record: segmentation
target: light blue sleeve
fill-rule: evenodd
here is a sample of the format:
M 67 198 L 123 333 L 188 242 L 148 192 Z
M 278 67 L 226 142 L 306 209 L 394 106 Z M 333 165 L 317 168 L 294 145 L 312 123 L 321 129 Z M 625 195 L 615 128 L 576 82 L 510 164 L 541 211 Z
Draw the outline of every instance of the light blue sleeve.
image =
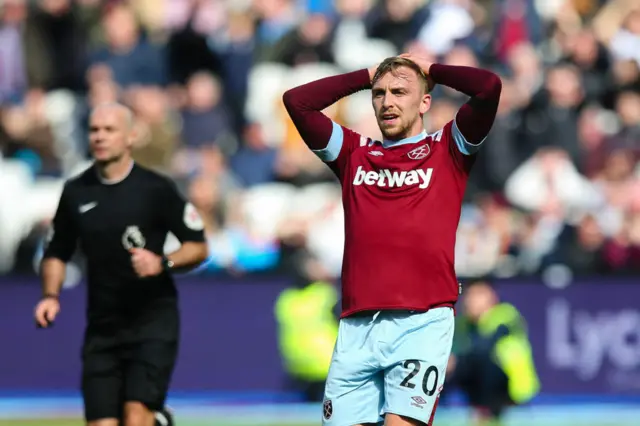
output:
M 329 141 L 327 145 L 324 149 L 318 150 L 312 150 L 322 161 L 327 162 L 331 162 L 335 161 L 338 157 L 340 153 L 344 140 L 344 136 L 342 127 L 338 124 L 332 121 L 333 128 L 331 136 Z
M 452 125 L 452 135 L 457 147 L 462 154 L 467 155 L 472 155 L 478 152 L 482 144 L 486 140 L 486 136 L 480 143 L 475 144 L 468 142 L 458 127 L 455 118 Z

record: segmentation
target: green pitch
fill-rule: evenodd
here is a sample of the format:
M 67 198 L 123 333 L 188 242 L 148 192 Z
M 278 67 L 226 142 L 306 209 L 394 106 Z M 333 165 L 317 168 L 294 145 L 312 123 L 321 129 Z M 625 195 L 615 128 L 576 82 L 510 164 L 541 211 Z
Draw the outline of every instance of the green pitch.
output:
M 320 406 L 311 404 L 274 404 L 252 405 L 208 405 L 195 401 L 182 400 L 174 404 L 177 426 L 321 426 Z M 640 404 L 593 404 L 585 404 L 514 407 L 506 413 L 503 426 L 640 426 Z M 30 400 L 17 398 L 0 399 L 0 426 L 84 426 L 81 416 L 82 410 L 80 401 L 35 399 Z M 472 413 L 464 407 L 444 407 L 436 413 L 435 426 L 476 426 L 470 421 Z
M 577 406 L 575 407 L 547 407 L 520 409 L 515 409 L 505 417 L 503 426 L 639 426 L 640 406 L 620 406 L 600 407 L 590 410 L 588 406 Z M 176 422 L 178 426 L 321 426 L 320 418 L 315 421 L 315 410 L 305 414 L 304 411 L 297 411 L 295 407 L 278 406 L 276 412 L 264 407 L 264 412 L 259 409 L 253 411 L 248 407 L 236 407 L 237 411 L 232 410 L 190 411 L 185 407 L 176 411 Z M 84 422 L 72 412 L 65 417 L 54 417 L 50 414 L 40 414 L 41 418 L 0 418 L 0 426 L 84 426 Z M 475 426 L 474 422 L 469 422 L 469 413 L 457 410 L 444 410 L 435 418 L 435 426 Z M 30 416 L 29 411 L 25 411 L 15 416 Z M 32 415 L 38 416 L 33 411 Z

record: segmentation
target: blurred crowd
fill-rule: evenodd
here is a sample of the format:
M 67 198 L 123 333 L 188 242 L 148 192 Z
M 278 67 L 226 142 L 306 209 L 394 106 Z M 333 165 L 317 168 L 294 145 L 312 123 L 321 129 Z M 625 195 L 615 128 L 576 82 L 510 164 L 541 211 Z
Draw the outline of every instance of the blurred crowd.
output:
M 344 238 L 339 186 L 330 171 L 307 150 L 285 112 L 280 97 L 287 88 L 325 76 L 371 66 L 389 56 L 412 51 L 446 64 L 486 67 L 502 75 L 503 91 L 498 116 L 470 179 L 458 233 L 456 268 L 459 276 L 541 276 L 557 284 L 582 275 L 637 274 L 640 267 L 640 1 L 634 0 L 35 0 L 0 0 L 0 273 L 33 271 L 45 232 L 53 216 L 64 180 L 88 166 L 87 118 L 92 105 L 118 100 L 130 106 L 136 114 L 136 161 L 172 176 L 204 217 L 212 256 L 202 273 L 291 273 L 305 280 L 334 278 L 339 275 Z M 370 137 L 380 138 L 367 91 L 342 100 L 325 111 L 330 117 Z M 432 109 L 424 119 L 427 131 L 436 131 L 452 118 L 466 97 L 447 88 L 436 87 Z

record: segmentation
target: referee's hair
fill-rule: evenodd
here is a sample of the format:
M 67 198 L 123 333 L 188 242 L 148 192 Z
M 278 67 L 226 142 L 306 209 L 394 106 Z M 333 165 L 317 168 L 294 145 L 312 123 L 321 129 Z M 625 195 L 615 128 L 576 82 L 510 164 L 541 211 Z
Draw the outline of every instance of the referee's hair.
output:
M 111 108 L 122 111 L 125 116 L 126 123 L 129 129 L 133 128 L 135 124 L 135 119 L 133 111 L 129 107 L 124 104 L 117 102 L 102 102 L 93 107 L 91 114 L 97 110 L 103 108 Z

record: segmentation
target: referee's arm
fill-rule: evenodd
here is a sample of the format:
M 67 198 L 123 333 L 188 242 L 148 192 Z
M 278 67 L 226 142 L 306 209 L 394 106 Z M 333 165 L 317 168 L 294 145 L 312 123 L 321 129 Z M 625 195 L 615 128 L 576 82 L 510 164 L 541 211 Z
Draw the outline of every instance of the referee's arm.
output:
M 61 196 L 59 203 L 53 222 L 51 231 L 52 233 L 46 245 L 40 269 L 42 283 L 43 297 L 58 297 L 65 278 L 66 263 L 70 260 L 76 248 L 78 236 L 76 227 L 69 200 L 68 189 L 65 187 Z
M 204 233 L 204 224 L 199 214 L 193 205 L 185 200 L 179 193 L 175 185 L 171 185 L 169 189 L 165 192 L 165 202 L 164 206 L 165 218 L 168 228 L 177 238 L 181 243 L 181 247 L 174 252 L 166 256 L 170 269 L 181 271 L 185 271 L 197 267 L 208 258 L 208 249 Z
M 52 233 L 48 239 L 40 267 L 40 272 L 42 283 L 42 298 L 36 307 L 34 315 L 36 322 L 39 327 L 45 328 L 51 325 L 55 319 L 60 309 L 58 298 L 65 278 L 66 264 L 75 251 L 78 236 L 71 209 L 67 187 L 65 186 L 54 218 L 51 230 Z

